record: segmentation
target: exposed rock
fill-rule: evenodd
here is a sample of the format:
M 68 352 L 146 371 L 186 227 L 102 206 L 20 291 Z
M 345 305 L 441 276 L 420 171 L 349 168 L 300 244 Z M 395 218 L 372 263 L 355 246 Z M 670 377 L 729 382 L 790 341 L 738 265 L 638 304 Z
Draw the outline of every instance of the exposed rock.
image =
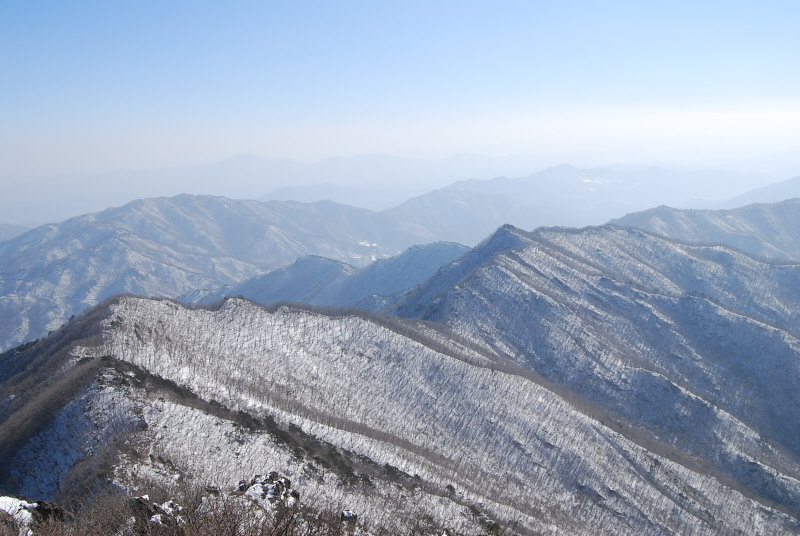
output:
M 240 481 L 236 491 L 243 494 L 263 507 L 273 508 L 279 506 L 293 506 L 300 496 L 298 490 L 292 490 L 291 482 L 288 478 L 280 476 L 277 472 L 274 471 L 265 476 L 261 475 L 255 475 L 249 482 L 244 480 Z

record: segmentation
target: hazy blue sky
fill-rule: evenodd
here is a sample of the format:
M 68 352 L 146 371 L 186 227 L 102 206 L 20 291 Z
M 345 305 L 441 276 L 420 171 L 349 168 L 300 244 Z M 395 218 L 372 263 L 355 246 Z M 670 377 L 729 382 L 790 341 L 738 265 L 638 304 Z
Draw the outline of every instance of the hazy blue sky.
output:
M 1 0 L 0 5 L 0 180 L 66 173 L 188 165 L 248 152 L 271 158 L 314 159 L 379 152 L 412 157 L 437 158 L 456 153 L 554 155 L 565 161 L 587 157 L 603 161 L 664 161 L 797 150 L 800 137 L 800 1 L 638 1 L 348 2 L 55 1 Z

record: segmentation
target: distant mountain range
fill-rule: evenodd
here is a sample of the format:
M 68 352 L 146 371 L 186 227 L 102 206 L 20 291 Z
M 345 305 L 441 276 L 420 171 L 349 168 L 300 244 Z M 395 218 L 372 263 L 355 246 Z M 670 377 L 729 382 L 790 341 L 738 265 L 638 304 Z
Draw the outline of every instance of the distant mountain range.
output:
M 43 226 L 0 243 L 0 350 L 41 336 L 92 305 L 120 292 L 175 298 L 190 293 L 197 297 L 289 264 L 306 255 L 319 255 L 361 268 L 376 259 L 392 256 L 415 244 L 448 241 L 474 245 L 500 225 L 511 222 L 531 228 L 545 222 L 577 225 L 606 215 L 615 205 L 610 201 L 624 184 L 634 184 L 638 174 L 584 170 L 563 166 L 526 179 L 498 179 L 491 181 L 468 181 L 412 199 L 387 211 L 375 212 L 330 202 L 315 203 L 238 201 L 208 196 L 182 196 L 135 201 L 122 207 Z M 779 236 L 768 222 L 786 226 L 795 221 L 791 207 L 774 206 L 731 213 L 705 213 L 707 218 L 727 227 L 729 231 L 715 230 L 704 224 L 683 231 L 647 222 L 647 216 L 630 216 L 618 224 L 639 226 L 686 240 L 725 243 L 759 255 L 796 255 L 797 245 L 790 230 Z M 569 189 L 575 193 L 570 209 L 565 206 Z M 764 252 L 747 246 L 748 239 L 755 247 L 764 244 Z M 287 292 L 281 296 L 302 299 L 301 295 Z M 761 209 L 763 225 L 753 220 Z
M 318 256 L 302 257 L 290 265 L 252 278 L 238 284 L 209 292 L 196 292 L 181 296 L 178 300 L 208 304 L 232 296 L 241 296 L 265 305 L 281 302 L 291 302 L 323 306 L 354 306 L 373 311 L 400 299 L 406 293 L 429 278 L 440 268 L 466 253 L 470 249 L 459 244 L 439 242 L 420 246 L 414 246 L 397 256 L 378 260 L 366 267 L 359 269 L 340 261 Z
M 715 171 L 682 172 L 658 168 L 627 167 L 582 169 L 563 164 L 523 178 L 502 178 L 462 181 L 411 199 L 382 213 L 398 221 L 423 222 L 425 228 L 434 231 L 429 240 L 447 240 L 473 245 L 488 235 L 489 230 L 508 223 L 525 230 L 543 226 L 583 226 L 600 224 L 625 213 L 643 210 L 661 204 L 680 206 L 697 205 L 708 206 L 714 203 L 712 196 L 721 192 L 733 191 L 754 179 L 749 175 Z
M 545 228 L 529 233 L 507 225 L 407 294 L 389 317 L 344 308 L 320 313 L 296 306 L 264 307 L 236 298 L 207 309 L 133 297 L 114 298 L 40 341 L 5 354 L 0 362 L 0 490 L 36 498 L 73 497 L 107 482 L 144 492 L 151 486 L 191 486 L 231 494 L 238 481 L 271 469 L 290 477 L 302 500 L 324 509 L 352 509 L 365 522 L 393 533 L 408 533 L 418 521 L 470 534 L 502 530 L 526 534 L 788 534 L 800 531 L 800 363 L 800 263 L 771 263 L 721 245 L 695 245 L 636 229 L 607 226 L 581 229 Z
M 14 194 L 0 198 L 0 213 L 7 222 L 31 225 L 53 222 L 123 204 L 135 199 L 177 195 L 184 192 L 214 195 L 242 199 L 317 201 L 330 200 L 352 205 L 357 201 L 365 208 L 381 209 L 404 200 L 465 178 L 489 178 L 501 175 L 519 176 L 549 164 L 539 159 L 524 157 L 487 157 L 463 155 L 437 160 L 421 160 L 380 154 L 331 158 L 309 163 L 282 159 L 270 159 L 250 154 L 242 154 L 204 165 L 155 170 L 135 170 L 88 174 L 84 173 L 45 178 L 23 179 L 8 184 L 7 189 Z M 311 185 L 334 185 L 336 191 L 344 190 L 348 197 L 340 198 L 330 195 L 330 188 L 321 194 L 308 195 L 317 189 Z M 305 196 L 289 199 L 281 195 L 266 195 L 287 188 L 296 193 L 308 192 Z M 355 190 L 363 194 L 357 200 L 351 196 Z
M 515 225 L 528 228 L 544 225 L 581 225 L 596 224 L 628 211 L 639 210 L 661 204 L 698 208 L 716 208 L 723 202 L 727 208 L 756 202 L 777 201 L 797 196 L 797 194 L 750 199 L 748 192 L 782 176 L 717 170 L 682 171 L 656 167 L 622 165 L 591 168 L 580 168 L 566 164 L 545 169 L 531 175 L 514 175 L 487 177 L 479 166 L 476 172 L 465 171 L 462 176 L 474 178 L 447 183 L 440 179 L 453 176 L 443 171 L 426 189 L 412 181 L 413 187 L 400 187 L 411 179 L 436 175 L 429 170 L 409 168 L 410 162 L 391 162 L 391 169 L 405 170 L 392 181 L 382 181 L 383 186 L 329 182 L 286 186 L 269 193 L 261 200 L 296 200 L 306 202 L 328 200 L 379 210 L 384 210 L 400 204 L 413 197 L 440 199 L 456 190 L 503 198 L 512 210 Z M 514 212 L 520 204 L 527 213 L 529 220 L 524 220 Z M 738 195 L 740 201 L 725 201 Z M 370 176 L 359 171 L 356 176 Z M 493 200 L 491 204 L 498 206 L 499 200 Z M 374 162 L 378 163 L 381 159 L 375 155 Z
M 133 199 L 178 195 L 183 192 L 224 196 L 229 198 L 313 202 L 327 200 L 374 210 L 384 210 L 410 199 L 450 185 L 461 188 L 472 179 L 487 180 L 486 188 L 508 187 L 517 191 L 525 182 L 540 181 L 540 187 L 525 192 L 523 197 L 506 191 L 493 192 L 512 197 L 526 205 L 544 209 L 554 207 L 573 208 L 559 199 L 569 199 L 570 188 L 578 194 L 593 187 L 603 196 L 604 203 L 613 202 L 599 218 L 585 223 L 597 224 L 624 213 L 663 204 L 682 207 L 711 208 L 732 197 L 790 176 L 781 172 L 746 173 L 716 170 L 682 171 L 646 166 L 618 165 L 580 169 L 567 166 L 543 169 L 557 162 L 527 157 L 488 157 L 461 155 L 439 160 L 423 160 L 376 154 L 344 158 L 331 158 L 311 163 L 268 159 L 250 154 L 243 154 L 205 165 L 157 170 L 123 171 L 20 180 L 6 185 L 10 194 L 0 200 L 0 211 L 7 222 L 32 226 L 124 204 Z M 574 225 L 568 221 L 539 220 L 533 223 L 518 220 L 496 223 L 513 223 L 525 229 L 540 225 Z M 613 190 L 624 186 L 625 196 L 613 198 Z M 524 177 L 520 179 L 493 179 L 499 177 Z M 557 176 L 564 176 L 560 185 Z M 532 170 L 544 169 L 531 175 Z
M 130 293 L 148 296 L 174 297 L 201 289 L 214 289 L 241 282 L 257 274 L 288 264 L 305 255 L 321 255 L 359 266 L 396 254 L 414 244 L 427 242 L 432 233 L 418 226 L 397 224 L 369 211 L 328 202 L 315 203 L 238 201 L 215 197 L 182 195 L 177 197 L 140 200 L 121 207 L 37 228 L 0 244 L 0 350 L 41 336 L 58 327 L 73 315 L 115 294 Z
M 733 208 L 756 203 L 772 203 L 794 198 L 800 198 L 800 177 L 796 177 L 791 179 L 771 184 L 745 193 L 741 195 L 737 196 L 723 204 L 720 208 Z
M 630 214 L 618 219 L 612 220 L 612 224 L 638 228 L 683 240 L 694 242 L 726 244 L 759 257 L 800 262 L 800 199 L 791 199 L 781 202 L 766 204 L 754 204 L 730 210 L 680 210 L 662 206 L 642 212 Z
M 349 186 L 327 183 L 321 184 L 283 187 L 259 198 L 260 201 L 285 201 L 314 202 L 327 200 L 377 211 L 393 207 L 420 193 L 415 189 L 406 189 L 399 187 L 365 187 Z

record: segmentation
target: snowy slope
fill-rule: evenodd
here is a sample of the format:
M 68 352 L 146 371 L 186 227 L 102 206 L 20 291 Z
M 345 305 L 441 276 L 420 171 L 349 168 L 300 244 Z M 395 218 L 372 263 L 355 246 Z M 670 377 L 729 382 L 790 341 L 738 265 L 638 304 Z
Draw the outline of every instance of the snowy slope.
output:
M 54 359 L 36 366 L 57 376 L 81 367 L 99 367 L 92 383 L 75 391 L 43 428 L 32 432 L 19 450 L 5 450 L 6 486 L 47 496 L 102 473 L 135 490 L 153 481 L 229 487 L 251 474 L 276 470 L 291 477 L 316 505 L 352 509 L 388 525 L 428 514 L 440 524 L 474 532 L 473 520 L 490 519 L 526 533 L 563 534 L 730 534 L 779 534 L 799 532 L 800 477 L 797 450 L 798 312 L 798 265 L 766 263 L 720 247 L 691 246 L 639 231 L 609 227 L 580 230 L 546 229 L 530 234 L 507 226 L 482 245 L 437 273 L 404 303 L 423 317 L 446 323 L 450 328 L 364 313 L 324 314 L 286 306 L 268 309 L 242 299 L 230 299 L 215 310 L 187 308 L 172 302 L 123 297 L 83 321 L 82 332 L 68 339 L 69 328 L 52 335 L 81 343 L 72 351 L 49 338 L 2 360 L 31 360 L 22 354 L 49 347 Z M 284 439 L 288 432 L 320 442 L 329 462 Z M 26 408 L 4 390 L 5 431 Z M 262 423 L 276 421 L 284 434 L 237 422 L 245 414 Z M 103 340 L 90 337 L 101 328 Z
M 435 243 L 427 245 L 413 246 L 398 256 L 378 260 L 366 267 L 359 269 L 339 261 L 317 256 L 303 257 L 290 265 L 250 279 L 239 284 L 212 292 L 192 293 L 182 296 L 179 300 L 203 303 L 213 303 L 227 296 L 241 296 L 265 305 L 283 301 L 325 306 L 354 306 L 374 310 L 391 300 L 400 299 L 396 294 L 412 289 L 433 275 L 439 268 L 464 254 L 469 248 L 453 243 Z
M 674 455 L 648 452 L 641 438 L 622 426 L 590 416 L 586 406 L 562 396 L 503 356 L 477 349 L 424 326 L 363 316 L 331 316 L 285 307 L 271 311 L 242 300 L 229 300 L 217 311 L 190 310 L 170 302 L 125 298 L 112 305 L 105 324 L 105 345 L 76 349 L 79 357 L 109 355 L 178 383 L 206 400 L 259 417 L 271 416 L 382 465 L 389 464 L 440 490 L 451 484 L 459 496 L 509 527 L 515 521 L 528 530 L 546 533 L 594 533 L 614 530 L 622 534 L 773 532 L 796 530 L 796 521 L 763 503 L 756 502 Z M 206 456 L 217 445 L 213 428 L 184 447 L 171 446 L 170 462 L 184 474 L 208 475 L 210 470 L 218 480 L 236 481 L 244 467 L 258 464 L 260 453 L 244 439 L 234 459 Z M 794 499 L 800 488 L 797 463 L 759 445 L 757 435 L 730 417 L 724 421 L 725 447 L 768 458 L 777 468 L 770 468 Z M 186 430 L 157 432 L 156 444 L 170 436 L 188 437 Z M 430 508 L 446 519 L 451 510 L 431 501 Z M 352 507 L 374 512 L 367 499 Z M 133 467 L 119 471 L 145 471 Z
M 37 228 L 0 244 L 0 350 L 43 335 L 59 326 L 70 317 L 114 294 L 126 292 L 151 296 L 174 297 L 196 289 L 211 289 L 240 282 L 261 272 L 290 263 L 300 256 L 312 254 L 325 256 L 363 266 L 376 259 L 395 254 L 416 243 L 421 235 L 413 230 L 399 231 L 378 221 L 375 213 L 329 202 L 311 203 L 237 201 L 216 197 L 182 195 L 177 197 L 140 200 L 121 207 Z
M 757 256 L 776 259 L 800 261 L 800 199 L 791 199 L 782 202 L 767 204 L 755 204 L 729 210 L 680 210 L 663 206 L 637 213 L 629 214 L 610 223 L 626 227 L 635 227 L 681 240 L 708 244 L 717 243 L 728 245 Z
M 349 508 L 398 532 L 410 532 L 409 520 L 434 519 L 437 524 L 475 533 L 492 519 L 523 534 L 800 534 L 800 354 L 800 263 L 764 260 L 721 245 L 693 244 L 638 229 L 607 226 L 581 229 L 547 228 L 528 233 L 507 225 L 404 296 L 391 317 L 344 309 L 322 313 L 295 306 L 264 307 L 243 299 L 230 299 L 209 310 L 167 301 L 119 296 L 38 342 L 2 355 L 0 364 L 0 492 L 23 492 L 34 500 L 92 488 L 99 477 L 142 492 L 148 484 L 232 487 L 241 479 L 275 470 L 290 477 L 307 500 L 323 508 Z M 360 289 L 411 269 L 388 261 L 360 271 L 320 258 L 307 260 L 308 289 L 289 270 L 280 276 L 309 296 L 322 296 L 324 288 L 348 297 L 341 273 L 374 275 L 355 284 Z
M 800 400 L 793 394 L 800 380 L 800 264 L 771 264 L 720 246 L 693 246 L 636 230 L 608 227 L 580 229 L 541 229 L 531 234 L 506 226 L 487 242 L 425 283 L 399 307 L 398 314 L 445 323 L 459 334 L 512 359 L 559 386 L 609 410 L 636 426 L 694 456 L 709 456 L 715 468 L 767 498 L 780 502 L 799 498 L 774 475 L 773 453 L 785 452 L 792 461 L 800 458 Z

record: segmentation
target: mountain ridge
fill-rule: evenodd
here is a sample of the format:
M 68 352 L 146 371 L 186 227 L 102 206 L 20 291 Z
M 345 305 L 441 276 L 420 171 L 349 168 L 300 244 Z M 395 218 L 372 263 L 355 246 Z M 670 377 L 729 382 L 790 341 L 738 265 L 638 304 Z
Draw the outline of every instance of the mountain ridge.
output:
M 142 474 L 165 485 L 173 477 L 234 482 L 268 465 L 312 490 L 320 507 L 350 502 L 367 515 L 388 524 L 384 501 L 397 500 L 402 516 L 431 515 L 441 525 L 470 531 L 470 508 L 480 506 L 484 521 L 510 527 L 516 519 L 528 533 L 615 531 L 624 534 L 752 532 L 769 525 L 769 532 L 800 532 L 800 407 L 793 393 L 800 376 L 800 263 L 764 260 L 723 245 L 701 245 L 636 228 L 609 224 L 579 229 L 554 227 L 525 231 L 506 224 L 479 245 L 445 265 L 391 306 L 394 317 L 343 307 L 262 306 L 234 297 L 207 308 L 129 296 L 117 297 L 42 340 L 5 354 L 0 361 L 1 454 L 12 490 L 59 494 L 59 480 L 43 475 L 43 461 L 54 444 L 70 445 L 58 462 L 65 483 L 83 481 L 84 438 L 125 437 L 146 450 L 88 472 L 112 475 L 112 482 L 143 486 Z M 281 435 L 300 429 L 304 446 L 318 441 L 348 469 L 329 471 L 309 454 L 303 460 L 258 427 L 238 429 L 232 422 L 276 422 Z M 147 385 L 171 381 L 171 392 L 198 398 L 195 407 L 162 400 Z M 405 473 L 421 490 L 409 501 L 395 498 L 390 476 Z M 314 257 L 303 261 L 341 274 L 347 265 Z M 93 439 L 93 446 L 116 460 L 113 440 Z M 305 282 L 313 293 L 327 277 L 324 271 Z M 12 436 L 10 423 L 40 426 Z M 87 420 L 76 421 L 77 407 L 94 407 Z M 25 419 L 37 404 L 49 418 Z M 375 484 L 373 492 L 361 486 L 360 470 Z M 182 447 L 188 434 L 194 437 L 191 452 Z
M 468 273 L 444 269 L 424 285 L 399 306 L 397 314 L 444 323 L 461 335 L 480 342 L 541 373 L 549 380 L 573 390 L 623 414 L 692 452 L 715 451 L 713 434 L 689 440 L 681 421 L 674 421 L 670 409 L 674 404 L 698 419 L 712 407 L 721 408 L 776 440 L 798 457 L 800 440 L 786 419 L 791 419 L 793 403 L 770 390 L 786 391 L 800 376 L 795 361 L 799 347 L 797 310 L 800 291 L 800 267 L 796 264 L 770 265 L 721 246 L 685 245 L 648 232 L 605 226 L 578 230 L 540 229 L 531 233 L 514 232 L 524 244 L 476 259 Z M 633 406 L 619 395 L 634 379 L 649 394 Z M 735 478 L 744 478 L 737 458 L 720 457 L 714 464 Z M 770 371 L 752 370 L 746 358 L 753 352 L 768 354 Z M 750 380 L 759 382 L 759 395 L 748 392 Z M 771 290 L 757 286 L 772 276 Z M 724 395 L 721 382 L 738 395 Z M 758 403 L 746 403 L 736 397 L 759 399 Z M 703 326 L 718 332 L 709 337 Z M 770 488 L 771 477 L 765 476 L 764 486 Z M 499 294 L 497 288 L 514 289 Z
M 665 235 L 675 239 L 698 243 L 718 243 L 733 247 L 749 254 L 769 259 L 796 261 L 800 260 L 800 242 L 792 231 L 800 226 L 800 199 L 795 198 L 773 203 L 758 203 L 725 210 L 678 209 L 661 206 L 641 212 L 628 214 L 609 223 L 624 227 L 634 227 Z
M 299 256 L 314 253 L 363 265 L 377 258 L 394 254 L 422 240 L 415 229 L 396 230 L 377 219 L 376 213 L 329 202 L 313 203 L 237 201 L 219 197 L 182 195 L 177 197 L 137 200 L 127 205 L 37 228 L 0 244 L 0 349 L 38 337 L 59 326 L 71 316 L 112 295 L 123 292 L 172 297 L 197 289 L 213 288 L 241 281 L 259 272 L 291 262 Z
M 257 418 L 269 415 L 284 427 L 291 425 L 332 445 L 409 474 L 425 490 L 439 489 L 440 496 L 414 491 L 412 502 L 398 501 L 392 511 L 405 515 L 431 515 L 446 526 L 468 528 L 469 505 L 479 505 L 487 517 L 506 526 L 515 519 L 522 533 L 554 532 L 552 525 L 576 533 L 614 530 L 622 534 L 658 534 L 666 530 L 690 533 L 765 527 L 796 533 L 798 512 L 781 513 L 792 501 L 774 504 L 721 474 L 708 477 L 709 467 L 659 446 L 609 413 L 596 414 L 566 391 L 551 390 L 498 353 L 462 344 L 445 331 L 410 320 L 344 310 L 325 312 L 281 305 L 266 308 L 241 299 L 229 299 L 211 309 L 189 309 L 170 301 L 123 297 L 112 300 L 99 318 L 104 340 L 77 342 L 68 359 L 99 364 L 103 381 L 82 391 L 96 408 L 115 392 L 111 410 L 141 414 L 147 426 L 130 421 L 130 439 L 147 446 L 151 458 L 128 455 L 111 470 L 115 478 L 133 483 L 138 472 L 169 481 L 175 473 L 203 481 L 213 473 L 233 483 L 250 467 L 280 467 L 301 490 L 316 482 L 271 439 L 253 430 L 234 432 L 229 424 L 141 391 L 138 371 L 114 376 L 103 356 L 121 360 L 235 412 L 240 410 Z M 391 490 L 371 472 L 373 485 L 366 494 L 357 484 L 345 484 L 332 472 L 314 487 L 319 504 L 337 503 L 339 485 L 359 515 L 388 522 L 383 502 Z M 37 475 L 24 465 L 46 447 L 51 432 L 29 438 L 21 455 L 8 460 L 12 473 L 30 484 Z M 775 453 L 767 455 L 784 484 L 797 478 L 798 464 Z M 235 450 L 241 454 L 231 461 L 223 458 L 211 447 Z M 187 432 L 195 435 L 192 450 L 182 449 Z M 169 468 L 162 466 L 154 454 L 169 460 Z M 101 428 L 112 415 L 96 417 Z

